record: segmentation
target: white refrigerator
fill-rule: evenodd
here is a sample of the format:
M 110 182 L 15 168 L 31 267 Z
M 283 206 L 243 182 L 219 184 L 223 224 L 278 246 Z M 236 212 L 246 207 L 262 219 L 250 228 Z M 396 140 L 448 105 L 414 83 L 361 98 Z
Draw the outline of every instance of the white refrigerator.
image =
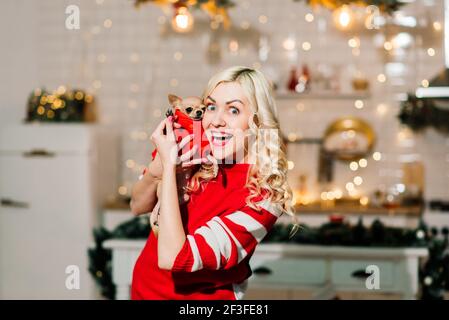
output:
M 88 248 L 93 245 L 92 229 L 99 225 L 102 206 L 108 197 L 113 197 L 118 187 L 118 137 L 113 129 L 94 124 L 39 124 L 29 124 L 11 125 L 1 128 L 0 135 L 0 299 L 100 299 L 99 291 L 92 277 L 88 271 Z

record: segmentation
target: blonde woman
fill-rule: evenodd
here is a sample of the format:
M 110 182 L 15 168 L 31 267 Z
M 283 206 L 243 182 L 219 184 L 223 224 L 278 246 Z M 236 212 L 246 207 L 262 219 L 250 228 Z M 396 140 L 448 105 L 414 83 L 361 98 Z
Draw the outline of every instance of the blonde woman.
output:
M 158 238 L 152 232 L 134 268 L 131 299 L 208 299 L 233 300 L 242 298 L 251 272 L 249 261 L 256 247 L 284 212 L 294 217 L 290 204 L 291 191 L 287 183 L 287 166 L 284 147 L 279 136 L 277 113 L 270 86 L 261 72 L 245 67 L 232 67 L 212 77 L 203 95 L 203 101 L 207 107 L 202 120 L 202 125 L 210 144 L 213 157 L 184 161 L 198 150 L 194 149 L 181 156 L 182 167 L 196 166 L 186 188 L 190 198 L 187 204 L 180 206 L 177 195 L 177 173 L 176 152 L 193 137 L 188 135 L 178 146 L 175 141 L 173 119 L 170 117 L 161 122 L 151 137 L 158 150 L 159 159 L 157 165 L 154 160 L 149 169 L 150 178 L 142 179 L 134 187 L 131 208 L 137 214 L 150 211 L 155 202 L 155 181 L 160 177 L 162 185 Z

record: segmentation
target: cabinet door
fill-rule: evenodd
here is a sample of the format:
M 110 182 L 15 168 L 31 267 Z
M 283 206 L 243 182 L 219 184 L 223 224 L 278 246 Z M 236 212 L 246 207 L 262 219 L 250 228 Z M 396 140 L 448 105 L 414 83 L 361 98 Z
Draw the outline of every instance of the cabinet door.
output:
M 47 157 L 25 157 L 20 154 L 1 154 L 0 159 L 0 197 L 2 201 L 0 208 L 0 299 L 54 299 L 89 298 L 92 291 L 93 283 L 87 270 L 87 248 L 90 243 L 90 235 L 92 231 L 93 223 L 90 183 L 88 178 L 89 160 L 87 156 L 72 154 L 64 154 Z M 66 288 L 66 268 L 70 265 L 77 265 L 80 270 L 80 290 L 70 290 Z

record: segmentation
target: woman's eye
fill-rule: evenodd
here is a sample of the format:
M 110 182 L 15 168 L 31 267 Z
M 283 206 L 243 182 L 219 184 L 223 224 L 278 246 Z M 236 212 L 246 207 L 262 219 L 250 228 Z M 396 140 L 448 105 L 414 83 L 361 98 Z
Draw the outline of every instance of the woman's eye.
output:
M 216 107 L 214 104 L 208 104 L 206 108 L 206 110 L 210 111 L 214 111 Z
M 230 112 L 235 115 L 238 115 L 239 114 L 239 110 L 235 107 L 230 107 Z

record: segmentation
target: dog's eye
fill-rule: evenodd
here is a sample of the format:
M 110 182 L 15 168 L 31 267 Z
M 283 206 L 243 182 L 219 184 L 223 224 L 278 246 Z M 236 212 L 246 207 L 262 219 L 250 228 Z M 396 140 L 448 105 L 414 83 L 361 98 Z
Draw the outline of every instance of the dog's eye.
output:
M 192 107 L 188 107 L 187 109 L 186 107 L 186 112 L 189 113 L 194 109 Z

